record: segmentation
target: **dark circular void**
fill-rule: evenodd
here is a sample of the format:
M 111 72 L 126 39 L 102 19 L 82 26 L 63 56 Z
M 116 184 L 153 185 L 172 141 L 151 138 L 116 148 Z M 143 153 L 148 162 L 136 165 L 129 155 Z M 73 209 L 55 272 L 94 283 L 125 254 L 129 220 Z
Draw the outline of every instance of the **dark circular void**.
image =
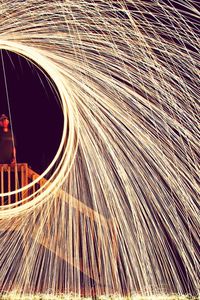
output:
M 41 174 L 47 167 L 54 157 L 58 149 L 61 139 L 63 127 L 63 115 L 59 100 L 59 94 L 52 80 L 29 60 L 12 52 L 4 50 L 1 50 L 0 65 L 0 85 L 1 89 L 0 98 L 0 114 L 4 113 L 10 118 L 5 84 L 3 66 L 5 70 L 8 94 L 11 116 L 13 130 L 16 141 L 17 159 L 17 163 L 28 163 L 33 170 Z

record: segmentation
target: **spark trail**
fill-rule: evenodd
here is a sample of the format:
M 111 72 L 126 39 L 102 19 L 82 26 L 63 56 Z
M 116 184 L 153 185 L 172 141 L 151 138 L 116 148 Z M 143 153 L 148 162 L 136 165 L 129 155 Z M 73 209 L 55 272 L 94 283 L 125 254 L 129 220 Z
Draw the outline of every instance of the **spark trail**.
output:
M 73 291 L 79 294 L 95 289 L 95 294 L 128 293 L 156 294 L 161 293 L 199 293 L 199 166 L 199 78 L 200 72 L 199 41 L 199 10 L 197 1 L 187 0 L 179 4 L 174 1 L 102 0 L 88 1 L 19 1 L 2 0 L 0 8 L 0 47 L 18 53 L 35 62 L 48 73 L 58 88 L 65 124 L 60 148 L 51 165 L 40 177 L 46 176 L 50 182 L 43 193 L 36 195 L 34 199 L 18 207 L 1 207 L 0 214 L 1 231 L 0 240 L 0 285 L 5 290 L 14 290 L 22 293 L 50 292 L 54 294 Z M 76 199 L 95 211 L 89 213 Z

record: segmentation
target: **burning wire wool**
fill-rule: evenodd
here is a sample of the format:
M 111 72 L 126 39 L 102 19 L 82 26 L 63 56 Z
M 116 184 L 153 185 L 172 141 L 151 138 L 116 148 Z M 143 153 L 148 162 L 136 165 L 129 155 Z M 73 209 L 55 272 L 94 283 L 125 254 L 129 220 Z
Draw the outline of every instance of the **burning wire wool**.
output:
M 199 77 L 200 73 L 199 40 L 199 10 L 197 1 L 187 0 L 179 4 L 174 1 L 121 0 L 33 1 L 0 1 L 0 47 L 17 53 L 38 64 L 52 78 L 58 89 L 65 122 L 60 147 L 51 165 L 40 177 L 48 176 L 50 184 L 31 201 L 17 207 L 0 207 L 0 286 L 2 290 L 19 292 L 21 296 L 28 293 L 75 293 L 79 295 L 90 293 L 98 295 L 137 293 L 150 295 L 162 293 L 199 294 L 199 169 Z

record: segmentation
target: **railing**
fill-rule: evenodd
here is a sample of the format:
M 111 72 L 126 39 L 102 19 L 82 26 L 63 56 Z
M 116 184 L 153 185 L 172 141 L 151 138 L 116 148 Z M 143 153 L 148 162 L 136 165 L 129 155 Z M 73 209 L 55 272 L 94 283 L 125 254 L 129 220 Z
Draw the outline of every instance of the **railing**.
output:
M 27 186 L 28 184 L 32 182 L 40 176 L 40 175 L 35 172 L 29 168 L 27 163 L 21 163 L 17 164 L 0 164 L 0 192 L 1 194 L 8 193 L 12 192 Z M 10 195 L 4 196 L 2 195 L 0 198 L 0 204 L 1 206 L 6 205 L 13 203 L 17 203 L 21 200 L 25 199 L 43 186 L 46 181 L 46 179 L 42 178 L 41 180 L 28 189 L 23 189 L 23 191 Z M 21 201 L 21 205 L 25 202 Z
M 59 198 L 66 203 L 71 210 L 69 224 L 73 222 L 77 226 L 74 230 L 75 237 L 78 248 L 81 243 L 82 246 L 87 244 L 86 237 L 84 230 L 90 233 L 90 237 L 91 241 L 89 250 L 92 254 L 90 263 L 79 257 L 72 257 L 70 258 L 68 254 L 54 247 L 54 243 L 63 244 L 62 241 L 59 241 L 59 236 L 51 236 L 51 219 L 47 223 L 47 230 L 43 230 L 44 234 L 37 241 L 43 246 L 53 252 L 59 257 L 66 260 L 69 263 L 99 283 L 103 274 L 103 269 L 102 262 L 103 252 L 106 252 L 106 248 L 111 248 L 112 255 L 109 259 L 109 263 L 111 264 L 112 272 L 116 272 L 118 255 L 118 242 L 116 228 L 116 224 L 113 219 L 105 217 L 89 207 L 79 200 L 73 197 L 61 189 L 58 193 Z M 4 164 L 0 164 L 0 190 L 1 194 L 13 191 L 23 187 L 37 179 L 40 175 L 35 172 L 25 163 L 12 165 Z M 47 181 L 47 180 L 43 178 L 29 189 L 25 189 L 21 192 L 6 196 L 1 196 L 0 201 L 0 206 L 8 205 L 12 203 L 16 204 L 21 200 L 20 205 L 24 205 L 23 204 L 28 195 L 31 202 L 31 195 L 41 188 Z M 32 238 L 36 237 L 39 225 L 35 224 L 32 234 Z M 98 273 L 97 270 L 97 264 L 98 266 Z
M 17 164 L 13 165 L 5 164 L 0 164 L 0 182 L 1 180 L 0 186 L 0 190 L 1 194 L 10 192 L 26 186 L 28 183 L 28 165 L 26 164 Z M 23 199 L 26 197 L 26 193 L 24 191 L 20 193 L 15 193 L 14 195 L 2 196 L 0 198 L 0 206 L 4 205 L 18 202 L 18 201 Z

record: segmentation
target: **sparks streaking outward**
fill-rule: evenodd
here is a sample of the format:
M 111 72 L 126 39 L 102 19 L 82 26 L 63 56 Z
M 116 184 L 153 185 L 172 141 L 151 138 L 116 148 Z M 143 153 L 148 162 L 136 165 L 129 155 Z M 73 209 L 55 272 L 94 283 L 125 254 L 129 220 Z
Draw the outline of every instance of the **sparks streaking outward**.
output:
M 55 158 L 45 172 L 28 185 L 33 194 L 27 193 L 27 187 L 11 193 L 24 192 L 27 197 L 21 201 L 0 207 L 0 290 L 10 292 L 16 291 L 18 295 L 40 293 L 60 294 L 72 292 L 77 295 L 139 294 L 154 295 L 161 293 L 199 294 L 199 182 L 199 107 L 200 45 L 199 34 L 200 16 L 197 0 L 176 1 L 118 0 L 68 0 L 38 1 L 0 0 L 0 48 L 15 52 L 34 62 L 51 77 L 59 91 L 64 120 L 64 125 L 61 143 Z M 46 178 L 44 185 L 34 193 L 33 185 L 42 179 Z M 5 193 L 1 197 L 10 196 Z

